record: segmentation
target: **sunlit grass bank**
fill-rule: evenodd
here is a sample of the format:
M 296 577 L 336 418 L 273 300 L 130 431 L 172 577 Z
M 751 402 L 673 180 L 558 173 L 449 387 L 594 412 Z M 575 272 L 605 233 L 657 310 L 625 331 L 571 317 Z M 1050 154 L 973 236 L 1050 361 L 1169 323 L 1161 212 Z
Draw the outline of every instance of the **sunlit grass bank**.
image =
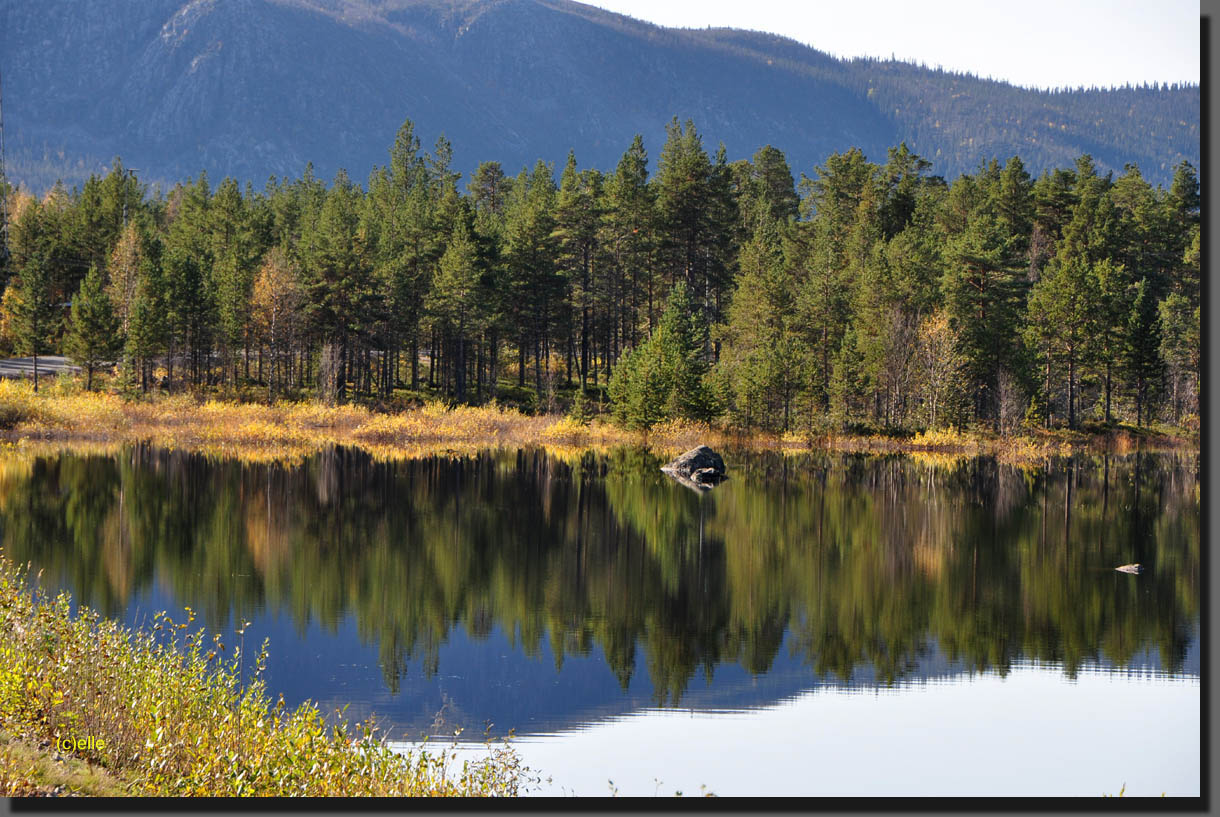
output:
M 401 753 L 390 749 L 371 725 L 329 726 L 317 708 L 307 703 L 289 711 L 282 700 L 272 702 L 260 677 L 267 649 L 245 656 L 240 636 L 229 638 L 188 627 L 190 612 L 180 624 L 159 613 L 150 629 L 133 631 L 83 608 L 74 615 L 66 593 L 50 599 L 0 553 L 0 795 L 74 794 L 181 796 L 516 796 L 531 780 L 511 748 L 495 748 L 485 760 L 455 763 L 448 749 Z
M 563 415 L 535 415 L 499 405 L 449 407 L 437 401 L 398 411 L 377 411 L 361 405 L 326 406 L 318 403 L 281 401 L 273 404 L 197 398 L 186 394 L 133 398 L 102 391 L 88 392 L 72 381 L 51 382 L 36 395 L 28 381 L 0 380 L 0 434 L 22 447 L 49 443 L 79 445 L 145 441 L 156 445 L 254 461 L 296 461 L 328 445 L 358 446 L 380 458 L 395 459 L 439 453 L 470 453 L 481 448 L 508 445 L 532 445 L 560 451 L 607 448 L 622 445 L 647 445 L 662 453 L 678 452 L 699 444 L 794 451 L 824 450 L 875 453 L 913 452 L 956 457 L 990 453 L 1013 462 L 1068 454 L 1080 450 L 1104 450 L 1123 453 L 1140 448 L 1163 448 L 1198 444 L 1169 432 L 1119 427 L 1090 432 L 1032 430 L 1007 438 L 979 431 L 937 430 L 906 436 L 836 433 L 745 434 L 711 424 L 674 421 L 662 423 L 645 432 L 625 429 L 598 418 L 585 424 Z

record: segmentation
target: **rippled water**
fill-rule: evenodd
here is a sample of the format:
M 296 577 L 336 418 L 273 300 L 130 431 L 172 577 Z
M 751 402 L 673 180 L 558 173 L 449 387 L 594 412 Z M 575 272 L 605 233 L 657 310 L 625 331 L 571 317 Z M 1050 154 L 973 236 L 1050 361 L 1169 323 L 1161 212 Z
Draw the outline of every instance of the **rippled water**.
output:
M 641 449 L 557 457 L 538 450 L 495 450 L 472 457 L 379 462 L 356 450 L 331 449 L 294 468 L 216 460 L 138 446 L 114 456 L 13 457 L 0 463 L 0 535 L 8 557 L 44 568 L 44 581 L 109 614 L 140 624 L 158 610 L 192 606 L 212 629 L 253 621 L 247 639 L 271 638 L 268 686 L 291 703 L 310 699 L 358 718 L 374 712 L 397 740 L 516 731 L 519 752 L 551 779 L 547 793 L 626 794 L 698 793 L 701 784 L 720 794 L 1086 794 L 1199 794 L 1199 465 L 1197 455 L 1078 456 L 1021 468 L 983 459 L 725 453 L 732 479 L 702 496 L 661 475 L 659 458 Z M 1132 561 L 1146 566 L 1138 577 L 1114 571 Z

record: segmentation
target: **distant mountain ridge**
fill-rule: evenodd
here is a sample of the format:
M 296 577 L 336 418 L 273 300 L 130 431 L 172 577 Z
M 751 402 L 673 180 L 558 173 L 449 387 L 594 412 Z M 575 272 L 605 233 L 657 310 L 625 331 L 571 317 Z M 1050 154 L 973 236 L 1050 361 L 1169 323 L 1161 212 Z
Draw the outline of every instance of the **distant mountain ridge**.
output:
M 1080 153 L 1091 153 L 1103 171 L 1136 162 L 1149 180 L 1167 184 L 1178 161 L 1199 162 L 1199 88 L 1192 86 L 1046 92 L 892 61 L 840 60 L 779 35 L 727 29 L 668 29 L 564 0 L 94 0 L 0 0 L 0 65 L 9 178 L 43 190 L 61 177 L 70 184 L 104 168 L 117 154 L 145 180 L 176 181 L 206 170 L 216 180 L 228 174 L 261 186 L 270 174 L 297 176 L 311 160 L 318 175 L 328 179 L 340 166 L 361 181 L 373 166 L 384 163 L 397 126 L 410 117 L 427 148 L 442 131 L 454 145 L 455 169 L 468 173 L 483 160 L 499 160 L 510 173 L 541 158 L 559 164 L 573 148 L 581 165 L 612 169 L 635 133 L 642 133 L 654 163 L 670 117 L 693 118 L 710 151 L 723 141 L 730 159 L 747 157 L 766 143 L 784 150 L 795 173 L 809 173 L 831 153 L 858 146 L 876 161 L 901 140 L 934 163 L 933 172 L 952 178 L 990 159 L 1019 155 L 1032 172 L 1071 164 Z

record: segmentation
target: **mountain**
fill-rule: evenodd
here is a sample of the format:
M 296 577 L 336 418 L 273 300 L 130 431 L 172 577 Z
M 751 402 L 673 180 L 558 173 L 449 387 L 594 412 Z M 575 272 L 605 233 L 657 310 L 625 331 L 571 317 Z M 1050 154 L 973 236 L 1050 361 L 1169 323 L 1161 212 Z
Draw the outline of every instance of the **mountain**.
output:
M 178 181 L 206 169 L 215 180 L 227 174 L 260 186 L 270 174 L 297 176 L 310 160 L 324 179 L 343 166 L 357 180 L 382 163 L 400 123 L 410 117 L 427 149 L 442 131 L 453 144 L 455 168 L 468 173 L 482 160 L 498 160 L 510 173 L 540 158 L 560 164 L 571 148 L 581 165 L 612 169 L 635 133 L 642 133 L 655 164 L 670 118 L 693 119 L 710 150 L 723 141 L 730 159 L 747 157 L 766 143 L 784 150 L 795 172 L 808 174 L 832 152 L 859 146 L 875 161 L 903 139 L 947 178 L 975 170 L 981 161 L 1018 154 L 1032 171 L 1068 165 L 1086 151 L 1106 170 L 1134 161 L 1152 181 L 1167 183 L 1178 161 L 1199 162 L 1199 86 L 1046 92 L 895 61 L 840 60 L 781 36 L 726 29 L 668 29 L 563 0 L 0 0 L 0 72 L 9 177 L 37 190 L 102 171 L 117 154 L 147 181 Z

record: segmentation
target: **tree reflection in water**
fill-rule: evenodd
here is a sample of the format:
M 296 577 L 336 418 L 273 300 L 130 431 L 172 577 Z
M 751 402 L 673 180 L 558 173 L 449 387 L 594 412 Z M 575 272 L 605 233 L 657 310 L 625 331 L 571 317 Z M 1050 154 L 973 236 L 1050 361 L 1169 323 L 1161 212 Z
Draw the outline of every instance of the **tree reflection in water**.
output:
M 457 625 L 479 639 L 499 628 L 531 656 L 547 641 L 556 662 L 599 649 L 624 689 L 643 661 L 659 704 L 676 704 L 694 675 L 734 662 L 754 674 L 766 673 L 786 642 L 819 677 L 847 679 L 866 668 L 881 684 L 898 682 L 933 648 L 972 669 L 1006 673 L 1017 660 L 1056 662 L 1071 676 L 1090 660 L 1123 667 L 1143 650 L 1153 651 L 1166 671 L 1179 671 L 1199 617 L 1199 504 L 1197 455 L 1079 456 L 1021 468 L 981 457 L 945 464 L 901 456 L 730 454 L 731 481 L 701 496 L 659 473 L 660 458 L 640 449 L 559 458 L 538 450 L 498 450 L 470 457 L 378 462 L 362 451 L 331 448 L 298 467 L 254 465 L 138 446 L 113 457 L 64 455 L 6 463 L 0 476 L 0 520 L 7 557 L 35 563 L 86 603 L 115 616 L 158 576 L 218 629 L 265 609 L 288 612 L 302 632 L 311 621 L 330 628 L 350 614 L 367 643 L 377 643 L 386 682 L 393 691 L 409 661 L 437 672 L 439 648 Z M 1137 578 L 1112 569 L 1132 561 L 1148 568 Z

